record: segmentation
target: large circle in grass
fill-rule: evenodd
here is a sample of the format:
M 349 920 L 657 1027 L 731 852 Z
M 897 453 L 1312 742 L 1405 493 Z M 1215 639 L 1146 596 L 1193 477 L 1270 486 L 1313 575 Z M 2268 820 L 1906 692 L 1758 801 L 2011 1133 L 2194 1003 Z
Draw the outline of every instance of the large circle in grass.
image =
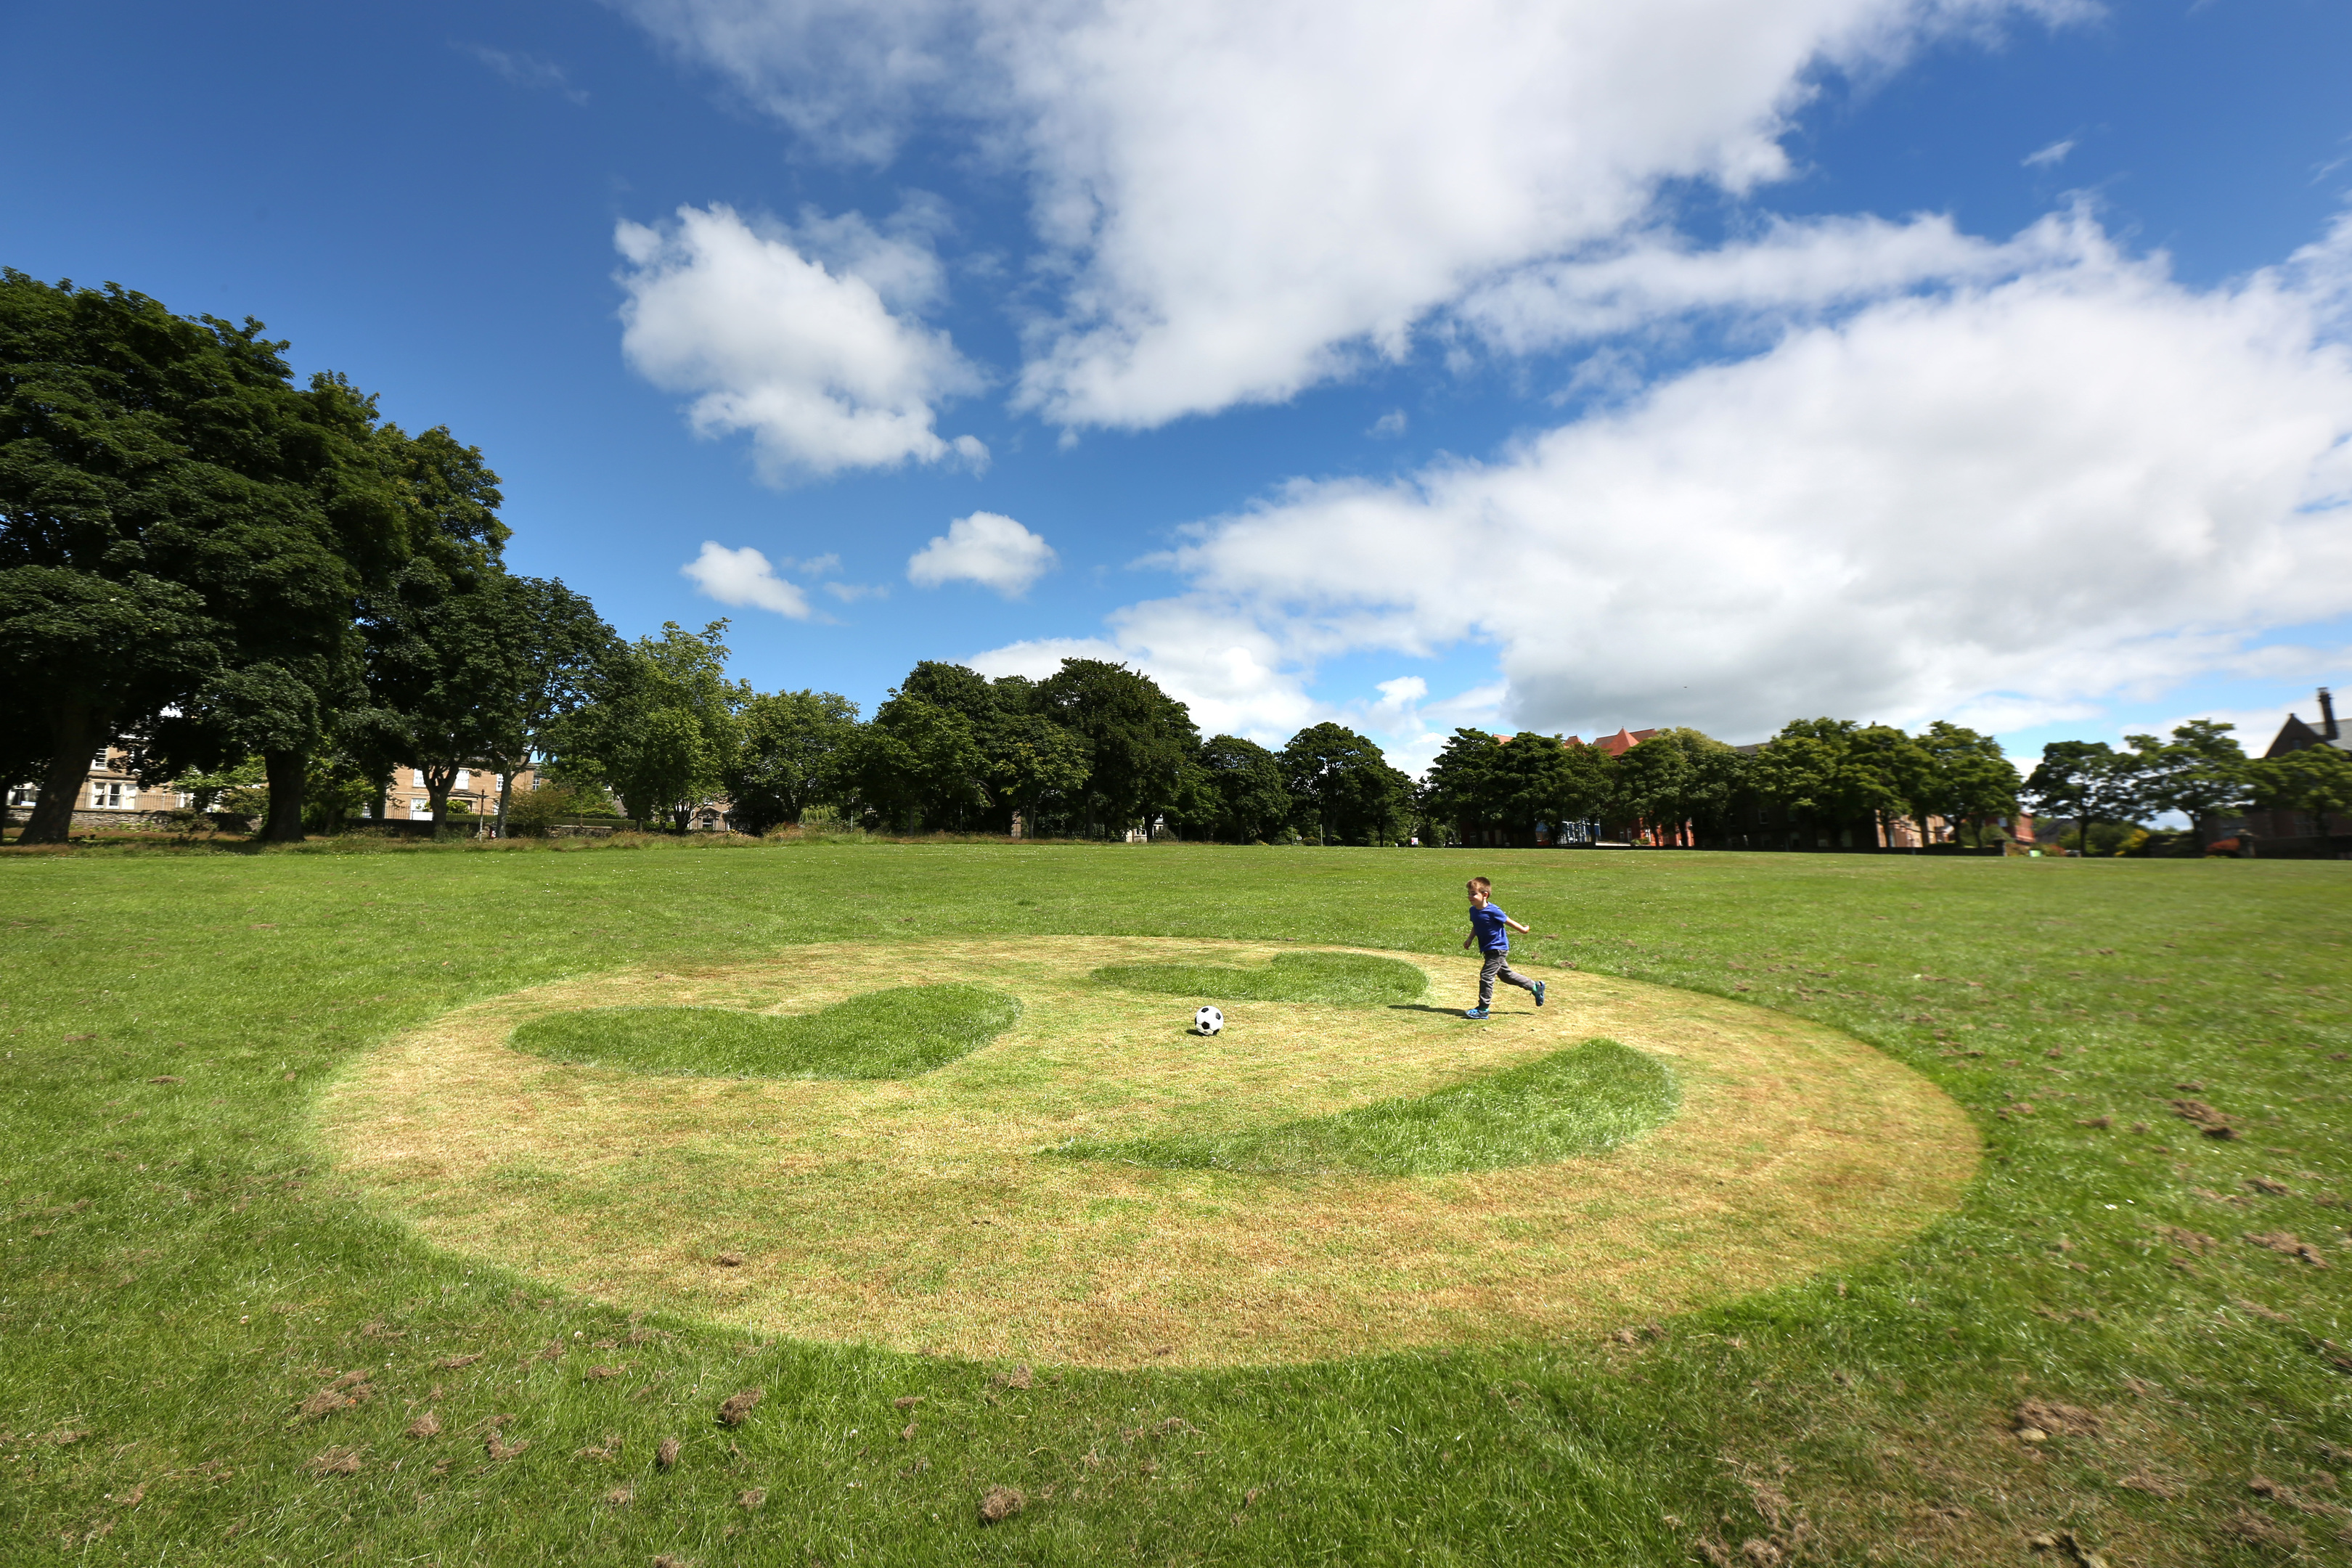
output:
M 1549 1005 L 1507 988 L 1491 1021 L 1464 1021 L 1456 1010 L 1476 981 L 1472 961 L 1409 960 L 1430 983 L 1418 1001 L 1372 984 L 1327 1003 L 1249 999 L 1297 945 L 1094 938 L 816 947 L 691 972 L 595 975 L 464 1007 L 358 1061 L 320 1102 L 343 1181 L 436 1243 L 611 1302 L 715 1319 L 766 1333 L 972 1356 L 1110 1367 L 1316 1361 L 1380 1351 L 1586 1336 L 1632 1321 L 1701 1308 L 1883 1254 L 1955 1204 L 1976 1166 L 1978 1141 L 1964 1112 L 1927 1080 L 1849 1036 L 1776 1012 L 1672 989 L 1564 971 L 1548 973 Z M 730 1078 L 518 1049 L 518 1031 L 560 1015 L 686 1007 L 800 1019 L 889 989 L 947 984 L 1018 1001 L 1003 1027 L 938 1064 L 887 1079 L 811 1072 Z M 1561 1094 L 1557 1072 L 1591 1072 L 1617 1131 L 1566 1143 L 1486 1139 L 1474 1110 L 1506 1123 L 1517 1100 L 1492 1083 Z M 1260 976 L 1196 998 L 1135 988 L 1174 965 Z M 1470 1155 L 1420 1155 L 1388 1109 L 1438 1106 L 1434 1142 Z M 1213 1039 L 1189 1032 L 1198 1002 L 1218 1001 L 1228 1022 Z

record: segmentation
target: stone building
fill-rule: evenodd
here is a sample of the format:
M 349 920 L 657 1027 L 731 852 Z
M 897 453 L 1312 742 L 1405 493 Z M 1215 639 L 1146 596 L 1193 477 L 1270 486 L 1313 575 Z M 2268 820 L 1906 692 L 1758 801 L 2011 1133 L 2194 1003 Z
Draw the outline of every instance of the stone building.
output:
M 2247 812 L 2243 821 L 2258 855 L 2343 855 L 2351 852 L 2352 816 L 2331 813 L 2323 819 L 2309 813 L 2265 810 Z M 2291 711 L 2263 757 L 2276 758 L 2319 746 L 2352 752 L 2335 712 L 2331 689 L 2322 687 L 2315 693 L 2319 722 L 2315 727 Z

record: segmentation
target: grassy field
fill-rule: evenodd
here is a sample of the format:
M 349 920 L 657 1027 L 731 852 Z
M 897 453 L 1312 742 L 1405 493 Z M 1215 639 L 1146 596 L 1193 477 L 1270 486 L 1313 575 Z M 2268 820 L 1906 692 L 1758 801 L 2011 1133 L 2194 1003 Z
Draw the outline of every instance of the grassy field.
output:
M 0 1031 L 7 1070 L 0 1160 L 0 1556 L 11 1562 L 748 1563 L 2029 1562 L 2137 1564 L 2345 1560 L 2352 1511 L 2352 1324 L 2347 1324 L 2352 868 L 2336 864 L 887 845 L 138 853 L 0 858 Z M 1979 1121 L 1987 1161 L 1959 1211 L 1882 1261 L 1698 1314 L 1568 1341 L 1255 1369 L 1114 1372 L 1006 1366 L 774 1340 L 600 1306 L 433 1249 L 342 1197 L 312 1128 L 315 1097 L 362 1052 L 465 1003 L 616 967 L 686 967 L 823 942 L 876 943 L 876 988 L 919 978 L 931 943 L 1077 934 L 1296 939 L 1458 962 L 1463 878 L 1475 869 L 1536 931 L 1527 959 L 1723 995 L 1845 1028 L 1938 1082 Z M 1021 1511 L 983 1525 L 991 1488 L 1020 1491 Z

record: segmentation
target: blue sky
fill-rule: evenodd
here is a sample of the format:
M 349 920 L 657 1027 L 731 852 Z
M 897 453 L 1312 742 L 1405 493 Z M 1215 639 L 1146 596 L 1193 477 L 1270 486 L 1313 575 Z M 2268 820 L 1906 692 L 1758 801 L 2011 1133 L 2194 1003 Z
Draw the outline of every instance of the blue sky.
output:
M 566 578 L 628 634 L 729 615 L 737 670 L 763 689 L 816 685 L 871 704 L 919 658 L 1041 670 L 1070 650 L 1131 659 L 1192 702 L 1204 725 L 1272 741 L 1324 716 L 1356 723 L 1417 767 L 1454 723 L 1583 731 L 1685 722 L 1747 742 L 1799 715 L 1978 722 L 2021 753 L 2059 734 L 2109 736 L 2213 712 L 2263 742 L 2284 710 L 2352 671 L 2352 9 L 2318 0 L 2000 4 L 1990 0 L 1462 0 L 1449 5 L 636 0 L 611 5 L 9 8 L 0 16 L 0 259 L 44 278 L 121 281 L 184 311 L 261 316 L 303 367 L 343 370 L 408 426 L 446 423 L 504 475 L 517 569 Z

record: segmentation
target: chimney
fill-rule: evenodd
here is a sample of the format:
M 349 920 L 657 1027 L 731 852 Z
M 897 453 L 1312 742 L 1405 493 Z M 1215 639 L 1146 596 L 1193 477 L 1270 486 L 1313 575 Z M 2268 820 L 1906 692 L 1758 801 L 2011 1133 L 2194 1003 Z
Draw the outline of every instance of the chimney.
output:
M 2334 741 L 2339 738 L 2339 726 L 2334 711 L 2330 689 L 2322 686 L 2317 692 L 2317 700 L 2322 719 L 2320 732 L 2325 739 Z

